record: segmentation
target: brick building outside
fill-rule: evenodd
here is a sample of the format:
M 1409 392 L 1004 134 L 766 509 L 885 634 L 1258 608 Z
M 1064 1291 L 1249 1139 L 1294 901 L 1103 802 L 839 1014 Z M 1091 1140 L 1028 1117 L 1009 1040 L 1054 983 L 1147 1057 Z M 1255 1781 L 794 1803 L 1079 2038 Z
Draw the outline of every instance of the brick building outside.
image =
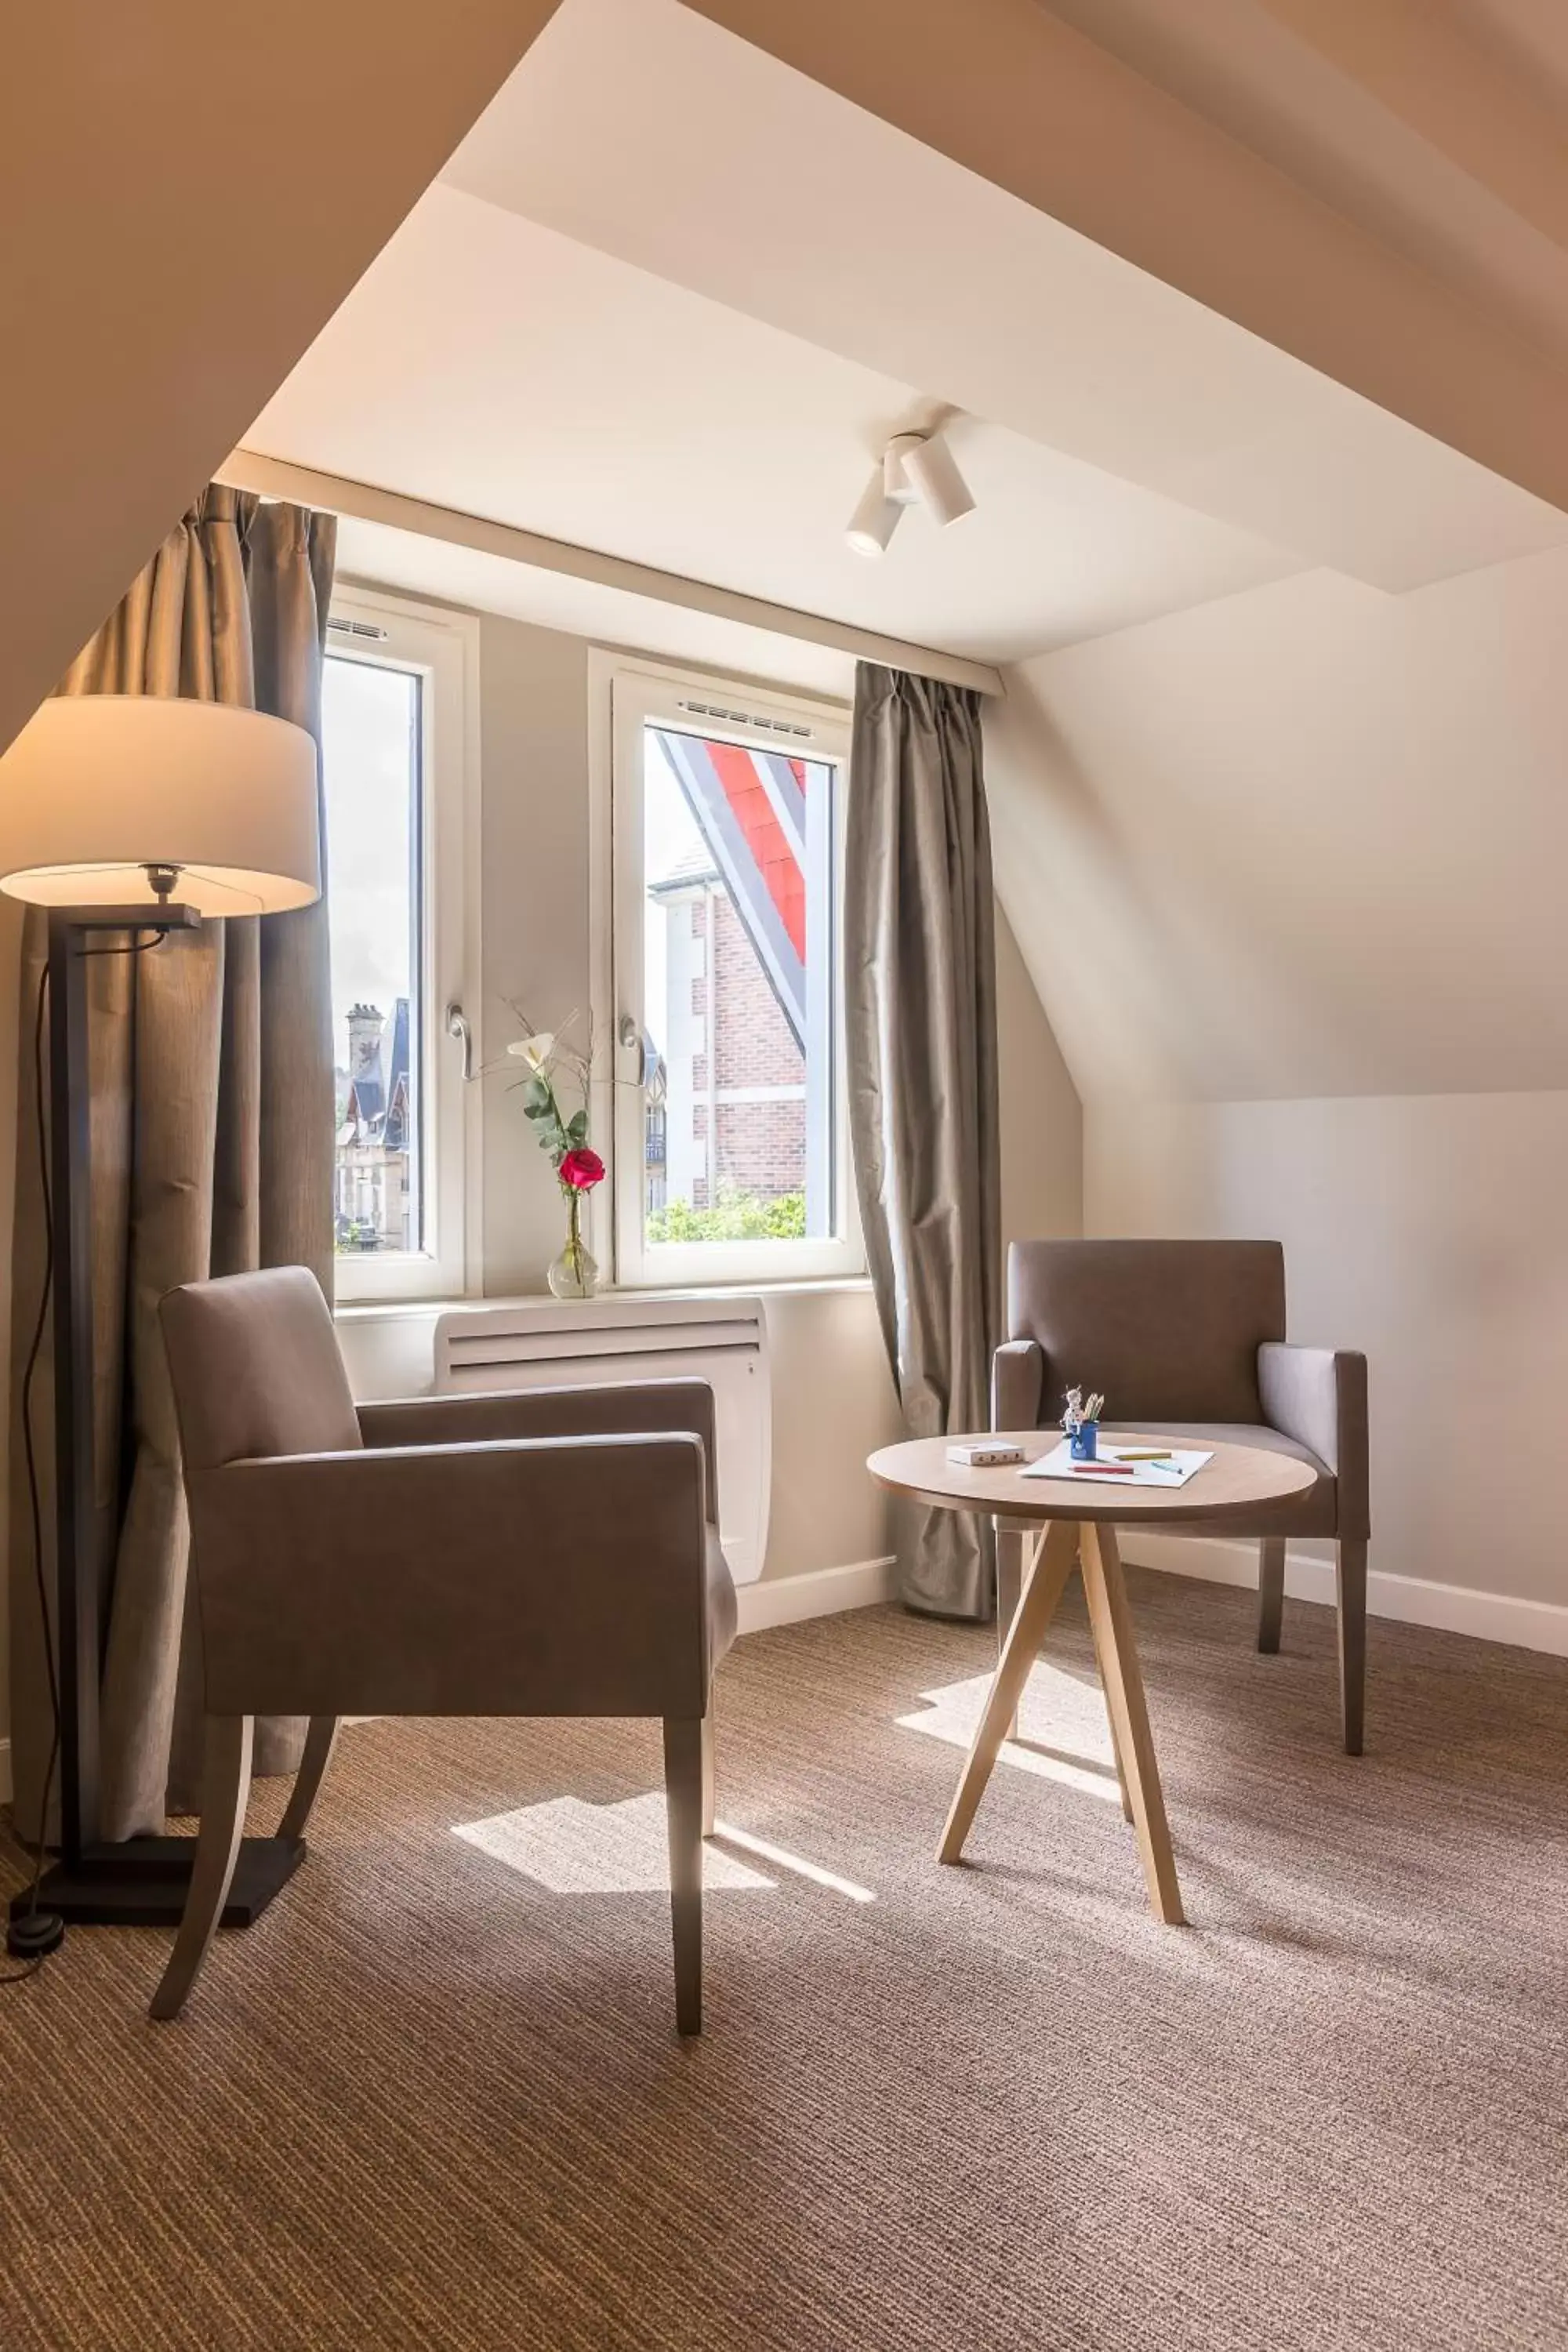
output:
M 651 1213 L 681 1199 L 700 1210 L 739 1197 L 764 1203 L 804 1195 L 806 1180 L 806 1072 L 804 1054 L 728 891 L 707 856 L 695 853 L 648 891 L 648 919 L 665 921 L 665 1101 L 649 1120 L 647 1205 Z

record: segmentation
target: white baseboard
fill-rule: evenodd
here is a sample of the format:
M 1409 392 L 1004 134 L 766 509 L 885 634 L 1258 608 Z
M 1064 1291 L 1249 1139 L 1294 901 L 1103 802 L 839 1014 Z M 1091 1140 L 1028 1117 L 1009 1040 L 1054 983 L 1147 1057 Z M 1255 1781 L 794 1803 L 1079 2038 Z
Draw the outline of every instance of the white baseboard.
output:
M 891 1556 L 794 1576 L 762 1580 L 737 1588 L 738 1632 L 742 1634 L 879 1603 L 890 1598 L 895 1562 Z
M 1368 1574 L 1368 1612 L 1372 1615 L 1473 1636 L 1556 1655 L 1568 1655 L 1568 1607 L 1373 1570 Z M 1235 1585 L 1256 1587 L 1259 1570 L 1257 1542 L 1121 1530 L 1122 1555 L 1136 1565 Z M 1287 1552 L 1286 1596 L 1331 1605 L 1336 1598 L 1332 1560 Z

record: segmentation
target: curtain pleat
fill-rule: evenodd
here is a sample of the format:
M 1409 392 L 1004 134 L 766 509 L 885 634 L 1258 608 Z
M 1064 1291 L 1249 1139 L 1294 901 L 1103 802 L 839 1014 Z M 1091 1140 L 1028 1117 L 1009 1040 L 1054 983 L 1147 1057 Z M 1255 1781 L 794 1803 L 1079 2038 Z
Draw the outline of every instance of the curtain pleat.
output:
M 911 1437 L 983 1431 L 989 1422 L 989 1365 L 1000 1322 L 1000 1174 L 993 881 L 978 696 L 938 682 L 862 663 L 857 673 L 846 859 L 846 1006 L 851 1137 L 867 1257 L 905 1423 Z M 994 1613 L 994 1557 L 988 1521 L 911 1504 L 900 1508 L 900 1580 L 905 1604 L 931 1614 L 981 1620 Z
M 101 1699 L 103 1834 L 112 1840 L 160 1830 L 165 1812 L 193 1809 L 199 1767 L 200 1659 L 186 1606 L 186 1530 L 174 1413 L 155 1311 L 161 1294 L 177 1283 L 279 1262 L 310 1265 L 331 1293 L 332 1068 L 325 901 L 293 914 L 211 921 L 145 955 L 96 957 L 89 971 L 97 1529 L 105 1649 Z M 183 696 L 264 709 L 320 733 L 321 682 L 336 520 L 214 486 L 167 540 L 60 684 L 60 693 Z M 10 1499 L 13 1765 L 16 1822 L 26 1836 L 37 1836 L 50 1739 L 49 1706 L 21 1428 L 21 1373 L 40 1307 L 45 1214 L 35 1101 L 33 1021 L 47 940 L 45 917 L 30 909 L 24 935 L 16 1175 Z M 32 1395 L 49 1591 L 52 1587 L 52 1333 L 47 1328 Z M 292 1769 L 301 1727 L 280 1719 L 258 1725 L 258 1769 Z

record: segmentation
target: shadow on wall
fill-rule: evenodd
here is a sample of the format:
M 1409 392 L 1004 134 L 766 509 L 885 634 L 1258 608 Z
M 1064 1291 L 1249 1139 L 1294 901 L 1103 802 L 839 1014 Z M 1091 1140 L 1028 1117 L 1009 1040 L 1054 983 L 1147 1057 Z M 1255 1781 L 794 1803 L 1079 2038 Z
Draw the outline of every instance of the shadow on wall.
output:
M 1131 828 L 1119 824 L 1105 798 L 1098 793 L 1034 679 L 1024 667 L 1010 673 L 1007 698 L 986 707 L 985 749 L 998 898 L 1078 1094 L 1188 1092 L 1195 1046 L 1159 975 L 1174 959 L 1177 944 L 1173 898 L 1141 854 Z M 1130 936 L 1143 943 L 1136 958 L 1117 950 Z

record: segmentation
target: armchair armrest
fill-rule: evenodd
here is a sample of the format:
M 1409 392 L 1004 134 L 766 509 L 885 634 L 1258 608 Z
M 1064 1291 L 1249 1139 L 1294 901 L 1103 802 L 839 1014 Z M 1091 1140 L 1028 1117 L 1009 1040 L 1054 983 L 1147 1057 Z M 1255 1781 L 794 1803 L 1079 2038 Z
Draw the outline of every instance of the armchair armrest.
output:
M 196 1473 L 188 1484 L 209 1713 L 702 1715 L 710 1664 L 710 1558 L 702 1443 L 693 1433 L 673 1433 L 394 1448 L 237 1461 Z
M 1338 1535 L 1343 1539 L 1365 1541 L 1370 1532 L 1367 1372 L 1365 1354 L 1297 1346 L 1282 1342 L 1264 1342 L 1258 1349 L 1258 1385 L 1264 1415 L 1271 1426 L 1315 1453 L 1336 1475 L 1338 1496 Z
M 422 1397 L 359 1405 L 357 1412 L 365 1447 L 428 1446 L 502 1440 L 597 1435 L 633 1436 L 662 1432 L 692 1433 L 701 1440 L 706 1457 L 707 1518 L 718 1525 L 715 1412 L 713 1391 L 707 1382 L 696 1380 Z
M 990 1426 L 1000 1433 L 1037 1427 L 1045 1380 L 1045 1354 L 1037 1342 L 1031 1339 L 1016 1339 L 1001 1343 L 993 1356 Z

